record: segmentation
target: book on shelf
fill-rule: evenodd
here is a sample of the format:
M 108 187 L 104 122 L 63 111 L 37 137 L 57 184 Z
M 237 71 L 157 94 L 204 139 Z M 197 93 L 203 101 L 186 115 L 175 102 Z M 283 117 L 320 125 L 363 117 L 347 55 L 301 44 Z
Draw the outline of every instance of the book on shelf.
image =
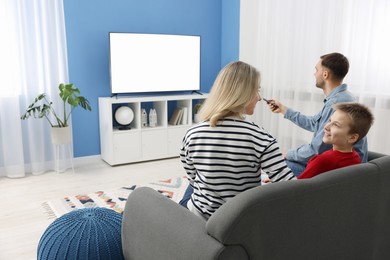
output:
M 169 121 L 169 125 L 184 125 L 188 124 L 188 108 L 186 107 L 177 107 L 172 114 L 172 115 Z
M 179 121 L 181 117 L 183 112 L 182 109 L 183 108 L 177 107 L 172 114 L 172 115 L 169 121 L 169 125 L 176 125 L 181 122 Z
M 184 125 L 188 124 L 188 109 L 187 107 L 183 107 L 182 110 L 181 124 Z

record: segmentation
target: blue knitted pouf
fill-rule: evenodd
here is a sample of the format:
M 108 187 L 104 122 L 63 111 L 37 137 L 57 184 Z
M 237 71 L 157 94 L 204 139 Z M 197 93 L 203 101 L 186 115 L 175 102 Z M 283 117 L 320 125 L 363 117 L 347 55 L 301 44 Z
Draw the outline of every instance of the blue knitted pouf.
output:
M 38 255 L 37 259 L 54 260 L 64 259 L 97 260 L 107 260 L 111 259 L 116 260 L 124 259 L 121 243 L 121 229 L 122 215 L 112 210 L 105 208 L 87 208 L 70 212 L 62 216 L 53 222 L 45 231 L 40 240 L 38 247 Z

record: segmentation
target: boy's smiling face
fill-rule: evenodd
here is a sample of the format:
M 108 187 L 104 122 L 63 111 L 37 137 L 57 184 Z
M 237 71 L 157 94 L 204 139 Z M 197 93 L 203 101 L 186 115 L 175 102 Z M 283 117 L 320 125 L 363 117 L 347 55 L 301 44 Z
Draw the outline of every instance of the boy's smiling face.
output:
M 323 142 L 327 144 L 332 144 L 334 150 L 347 151 L 351 151 L 353 145 L 358 138 L 358 133 L 350 133 L 351 127 L 352 122 L 350 117 L 344 112 L 336 110 L 331 117 L 329 122 L 325 125 L 324 130 Z

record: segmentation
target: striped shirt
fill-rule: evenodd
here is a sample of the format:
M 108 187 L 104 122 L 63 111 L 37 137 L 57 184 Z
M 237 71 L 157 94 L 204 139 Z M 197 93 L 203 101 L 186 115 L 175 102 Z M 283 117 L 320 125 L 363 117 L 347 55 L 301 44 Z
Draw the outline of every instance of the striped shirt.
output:
M 261 185 L 261 171 L 265 172 L 269 177 L 272 182 L 295 179 L 293 174 L 286 164 L 281 154 L 279 146 L 274 138 L 264 129 L 252 123 L 239 119 L 230 117 L 219 121 L 216 127 L 210 127 L 209 122 L 204 122 L 190 128 L 183 139 L 180 155 L 181 161 L 187 174 L 191 185 L 194 189 L 191 199 L 192 206 L 202 215 L 207 219 L 222 205 L 229 199 L 242 192 L 257 186 Z

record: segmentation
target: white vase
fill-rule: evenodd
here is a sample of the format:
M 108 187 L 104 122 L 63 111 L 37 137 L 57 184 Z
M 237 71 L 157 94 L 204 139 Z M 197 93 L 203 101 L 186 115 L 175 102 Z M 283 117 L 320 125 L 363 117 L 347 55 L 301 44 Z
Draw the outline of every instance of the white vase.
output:
M 72 128 L 68 126 L 69 127 L 52 127 L 51 130 L 51 136 L 52 144 L 56 145 L 63 144 L 70 144 L 72 141 Z
M 196 112 L 196 114 L 194 114 L 194 123 L 199 123 L 200 121 L 199 116 Z
M 54 149 L 54 170 L 57 172 L 65 172 L 70 166 L 74 173 L 73 158 L 72 135 L 72 128 L 68 126 L 69 127 L 51 127 L 51 139 Z

